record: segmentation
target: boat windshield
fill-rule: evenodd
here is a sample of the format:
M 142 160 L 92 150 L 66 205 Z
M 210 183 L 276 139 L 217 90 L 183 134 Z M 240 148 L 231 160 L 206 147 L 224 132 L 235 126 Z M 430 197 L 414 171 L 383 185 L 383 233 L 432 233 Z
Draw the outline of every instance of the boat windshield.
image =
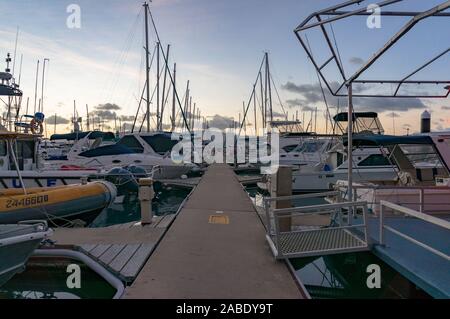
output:
M 156 135 L 146 136 L 141 136 L 142 139 L 157 153 L 161 155 L 163 155 L 167 153 L 172 151 L 173 147 L 180 141 L 176 140 L 172 140 L 170 135 L 160 134 Z
M 419 145 L 401 144 L 400 147 L 405 155 L 414 167 L 418 168 L 421 167 L 443 167 L 442 163 L 439 156 L 432 145 Z
M 321 149 L 325 143 L 325 141 L 321 141 L 317 140 L 318 141 L 306 141 L 296 150 L 297 152 L 308 153 L 315 153 L 321 150 Z

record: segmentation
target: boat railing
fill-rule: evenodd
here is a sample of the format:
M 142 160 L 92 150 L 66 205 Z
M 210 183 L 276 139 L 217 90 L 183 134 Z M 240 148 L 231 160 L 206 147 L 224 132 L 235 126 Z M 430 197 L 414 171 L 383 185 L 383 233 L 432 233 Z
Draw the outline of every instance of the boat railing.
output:
M 326 204 L 298 207 L 271 209 L 269 203 L 279 201 L 287 201 L 295 199 L 317 198 L 335 196 L 339 197 L 341 192 L 327 192 L 315 194 L 298 195 L 268 198 L 265 201 L 267 224 L 267 234 L 266 238 L 274 255 L 278 259 L 303 257 L 333 254 L 369 250 L 370 244 L 370 238 L 368 234 L 368 210 L 366 202 L 341 202 L 333 204 Z M 330 215 L 330 222 L 326 225 L 311 226 L 303 227 L 292 227 L 291 223 L 293 218 L 312 216 L 317 216 L 320 215 Z M 362 212 L 362 223 L 354 224 L 354 216 L 357 211 Z M 332 220 L 339 220 L 334 224 Z
M 389 209 L 399 213 L 404 214 L 411 217 L 416 218 L 421 220 L 446 229 L 450 231 L 450 222 L 440 218 L 428 215 L 400 205 L 392 203 L 387 201 L 382 200 L 380 201 L 379 228 L 379 241 L 380 245 L 385 245 L 385 230 L 389 231 L 425 249 L 430 252 L 447 260 L 450 261 L 450 256 L 414 238 L 403 233 L 399 230 L 385 224 L 384 213 L 385 208 L 389 208 Z
M 365 184 L 360 185 L 353 185 L 353 198 L 357 200 L 359 198 L 361 193 L 366 193 L 363 191 L 372 190 L 387 190 L 385 191 L 393 190 L 391 191 L 408 190 L 417 191 L 418 201 L 414 201 L 397 202 L 397 204 L 404 205 L 409 205 L 418 207 L 419 212 L 424 213 L 437 213 L 442 212 L 442 208 L 440 209 L 426 209 L 426 206 L 433 206 L 437 207 L 448 206 L 445 210 L 450 210 L 450 202 L 446 203 L 442 202 L 434 202 L 426 199 L 426 195 L 431 195 L 429 191 L 440 191 L 443 193 L 447 193 L 450 197 L 450 186 L 401 186 L 383 185 Z M 347 185 L 340 185 L 335 188 L 342 193 L 342 198 L 345 198 L 345 194 L 347 193 Z M 393 193 L 392 195 L 398 195 Z M 375 202 L 374 204 L 379 204 Z

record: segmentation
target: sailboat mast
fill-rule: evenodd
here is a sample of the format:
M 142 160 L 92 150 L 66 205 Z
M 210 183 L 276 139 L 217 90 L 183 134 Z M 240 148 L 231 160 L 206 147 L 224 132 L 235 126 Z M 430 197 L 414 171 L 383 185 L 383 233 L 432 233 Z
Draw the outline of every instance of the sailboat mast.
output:
M 174 63 L 173 80 L 173 92 L 172 111 L 172 132 L 175 130 L 175 122 L 176 112 L 175 114 L 176 106 L 176 63 Z
M 157 130 L 159 130 L 160 118 L 160 52 L 161 46 L 159 42 L 157 42 L 157 109 L 156 118 L 157 126 Z
M 266 57 L 267 77 L 268 89 L 269 97 L 268 95 L 269 103 L 270 121 L 273 122 L 273 115 L 272 96 L 272 92 L 271 83 L 270 70 L 268 54 L 266 51 Z
M 145 39 L 146 47 L 145 45 L 146 59 L 146 103 L 147 107 L 146 111 L 147 121 L 147 131 L 150 132 L 150 83 L 149 74 L 150 70 L 149 51 L 149 40 L 148 19 L 148 4 L 146 1 L 143 6 L 144 6 L 145 16 Z

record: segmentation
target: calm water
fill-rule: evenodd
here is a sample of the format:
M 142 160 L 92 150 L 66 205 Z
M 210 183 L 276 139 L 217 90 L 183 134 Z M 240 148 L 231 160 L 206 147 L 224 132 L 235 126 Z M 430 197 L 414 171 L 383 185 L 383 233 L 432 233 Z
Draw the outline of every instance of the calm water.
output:
M 290 261 L 293 266 L 300 281 L 303 283 L 313 299 L 345 298 L 360 299 L 374 299 L 387 298 L 391 299 L 408 298 L 431 298 L 429 295 L 412 283 L 370 252 L 356 253 L 333 255 L 320 257 L 303 258 L 291 259 Z M 369 273 L 367 273 L 367 265 L 376 264 L 380 266 L 381 272 L 381 289 L 369 289 L 366 283 Z M 263 196 L 255 185 L 246 187 L 246 189 L 252 199 L 258 206 L 262 206 L 263 200 Z M 296 206 L 304 206 L 326 204 L 325 199 L 305 199 L 293 201 Z
M 114 295 L 116 291 L 102 278 L 86 266 L 82 266 L 82 285 L 81 289 L 68 289 L 66 283 L 68 273 L 66 273 L 67 266 L 70 262 L 58 260 L 57 261 L 47 260 L 41 260 L 38 263 L 33 260 L 27 264 L 26 270 L 23 273 L 15 275 L 8 283 L 0 288 L 0 299 L 16 299 L 21 298 L 34 299 L 111 299 Z M 89 227 L 96 228 L 137 221 L 140 221 L 140 205 L 136 194 L 132 194 L 125 197 L 122 204 L 114 204 L 109 208 L 100 213 L 94 221 Z M 164 187 L 157 185 L 155 187 L 155 198 L 152 203 L 152 207 L 154 214 L 159 216 L 163 215 L 176 213 L 182 203 L 191 191 L 191 189 L 175 187 Z
M 122 204 L 114 204 L 109 208 L 105 209 L 93 222 L 89 227 L 96 228 L 137 221 L 141 219 L 140 212 L 140 205 L 137 194 L 126 195 Z M 152 208 L 155 215 L 159 216 L 176 213 L 182 203 L 191 191 L 191 189 L 178 187 L 167 187 L 156 187 L 155 198 L 152 203 Z
M 38 259 L 32 259 L 23 273 L 17 274 L 9 281 L 4 286 L 0 287 L 0 299 L 111 299 L 117 291 L 102 278 L 86 266 L 77 261 L 73 262 L 69 260 L 55 259 L 48 260 Z M 66 272 L 67 266 L 72 263 L 80 265 L 81 271 L 81 289 L 68 289 L 66 282 L 67 278 L 70 274 Z
M 290 260 L 296 272 L 296 274 L 310 294 L 313 299 L 347 298 L 358 299 L 403 299 L 432 298 L 427 294 L 378 258 L 369 252 L 365 253 L 356 253 L 333 255 L 321 257 L 299 258 Z M 369 289 L 366 282 L 369 275 L 366 268 L 373 263 L 380 266 L 381 289 Z

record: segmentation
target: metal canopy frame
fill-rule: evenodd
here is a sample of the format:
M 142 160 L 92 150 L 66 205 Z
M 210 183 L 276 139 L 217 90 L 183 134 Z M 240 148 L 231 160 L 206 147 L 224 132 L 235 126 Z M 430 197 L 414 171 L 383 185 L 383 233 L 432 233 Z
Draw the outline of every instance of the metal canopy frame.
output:
M 450 0 L 423 12 L 395 11 L 380 11 L 380 16 L 401 17 L 413 17 L 367 61 L 352 75 L 347 77 L 336 49 L 333 45 L 329 34 L 325 26 L 339 20 L 354 16 L 367 16 L 373 14 L 364 6 L 358 10 L 348 11 L 337 11 L 353 5 L 362 3 L 366 0 L 352 0 L 344 3 L 315 12 L 306 18 L 294 31 L 297 38 L 313 64 L 316 70 L 333 96 L 342 97 L 348 96 L 348 92 L 343 90 L 344 86 L 348 86 L 352 83 L 366 84 L 370 83 L 377 84 L 396 84 L 396 88 L 394 93 L 385 95 L 357 93 L 353 92 L 353 97 L 385 97 L 408 98 L 447 98 L 450 94 L 450 80 L 408 80 L 413 76 L 450 52 L 450 48 L 446 49 L 413 70 L 402 78 L 394 80 L 380 79 L 361 80 L 360 77 L 382 56 L 392 47 L 418 23 L 423 20 L 430 17 L 450 17 L 450 12 L 442 12 L 450 8 Z M 301 35 L 304 31 L 315 28 L 320 28 L 331 55 L 325 62 L 319 63 L 315 58 L 311 50 Z M 399 94 L 400 88 L 405 84 L 430 84 L 443 85 L 444 92 L 439 95 L 409 94 Z M 342 80 L 338 88 L 333 89 L 329 81 L 323 73 L 323 69 L 333 61 L 336 65 Z M 377 3 L 380 8 L 387 6 L 404 1 L 402 0 L 388 0 Z
M 360 4 L 366 0 L 351 0 L 343 3 L 314 13 L 307 17 L 294 31 L 297 38 L 313 64 L 320 77 L 325 83 L 332 95 L 339 97 L 348 97 L 348 119 L 353 118 L 353 97 L 383 97 L 398 98 L 402 97 L 409 98 L 447 98 L 450 93 L 450 80 L 444 81 L 420 81 L 407 80 L 412 76 L 425 68 L 450 51 L 448 49 L 429 60 L 402 78 L 397 80 L 381 80 L 377 79 L 369 80 L 360 80 L 361 75 L 368 69 L 416 25 L 421 21 L 430 17 L 450 17 L 450 13 L 444 11 L 450 8 L 450 0 L 448 0 L 426 11 L 422 12 L 390 11 L 381 11 L 379 15 L 387 15 L 395 17 L 413 17 L 394 35 L 367 61 L 350 77 L 346 77 L 339 54 L 335 49 L 331 41 L 325 26 L 334 22 L 348 17 L 368 14 L 366 7 L 351 11 L 336 11 L 356 4 Z M 326 60 L 322 65 L 318 64 L 313 55 L 311 49 L 307 45 L 301 36 L 302 32 L 319 26 L 331 53 L 331 57 Z M 435 96 L 416 94 L 398 94 L 400 87 L 404 84 L 422 84 L 424 83 L 432 83 L 446 85 L 443 89 L 447 91 L 442 94 Z M 353 92 L 353 83 L 368 83 L 375 83 L 382 84 L 386 83 L 397 84 L 397 88 L 394 93 L 390 95 L 360 94 Z M 321 70 L 329 64 L 333 59 L 342 77 L 342 82 L 337 90 L 333 90 L 329 82 Z M 349 200 L 353 201 L 353 168 L 352 161 L 348 161 L 348 188 Z M 348 121 L 348 145 L 347 154 L 348 158 L 352 158 L 353 145 L 352 141 L 353 137 L 353 121 Z M 404 1 L 402 0 L 386 0 L 375 4 L 381 8 Z M 345 85 L 348 92 L 344 93 L 339 93 Z M 334 17 L 329 18 L 330 14 Z

